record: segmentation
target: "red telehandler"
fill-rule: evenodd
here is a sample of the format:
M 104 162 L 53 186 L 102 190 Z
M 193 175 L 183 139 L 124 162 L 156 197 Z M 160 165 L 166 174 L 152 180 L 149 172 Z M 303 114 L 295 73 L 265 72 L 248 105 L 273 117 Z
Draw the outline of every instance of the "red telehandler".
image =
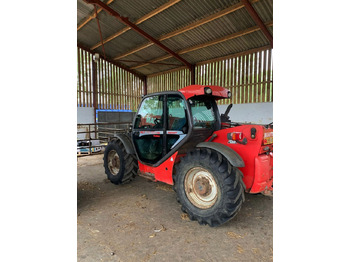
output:
M 111 139 L 105 150 L 104 157 L 104 166 L 108 179 L 115 184 L 127 183 L 133 179 L 138 173 L 142 176 L 172 185 L 177 195 L 178 201 L 191 220 L 196 220 L 201 224 L 212 226 L 218 226 L 232 219 L 239 211 L 245 199 L 244 193 L 272 193 L 273 187 L 273 128 L 272 123 L 268 125 L 230 123 L 228 114 L 233 104 L 230 104 L 225 113 L 220 116 L 216 100 L 232 97 L 230 91 L 222 87 L 209 85 L 191 85 L 176 91 L 170 91 L 150 94 L 144 97 L 133 120 L 133 125 L 130 133 L 117 135 Z

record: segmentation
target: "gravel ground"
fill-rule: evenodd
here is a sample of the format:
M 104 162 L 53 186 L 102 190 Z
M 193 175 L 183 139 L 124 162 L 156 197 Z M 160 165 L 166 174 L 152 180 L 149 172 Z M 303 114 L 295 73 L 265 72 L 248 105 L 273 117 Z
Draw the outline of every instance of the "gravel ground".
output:
M 160 182 L 155 183 L 141 177 L 137 177 L 129 184 L 116 186 L 108 181 L 104 173 L 102 155 L 91 156 L 78 158 L 77 179 L 77 226 L 78 246 L 77 255 L 78 261 L 224 261 L 272 261 L 273 253 L 273 198 L 258 194 L 254 195 L 246 194 L 246 200 L 237 216 L 220 227 L 214 228 L 199 225 L 196 221 L 190 221 L 186 214 L 182 212 L 171 186 Z

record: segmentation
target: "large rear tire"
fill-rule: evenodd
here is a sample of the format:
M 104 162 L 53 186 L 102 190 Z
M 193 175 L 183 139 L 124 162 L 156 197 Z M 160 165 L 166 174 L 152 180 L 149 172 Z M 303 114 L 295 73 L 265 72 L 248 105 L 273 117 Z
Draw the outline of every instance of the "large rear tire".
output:
M 104 166 L 107 177 L 112 183 L 117 184 L 124 184 L 129 182 L 133 180 L 137 174 L 138 168 L 138 164 L 135 155 L 132 154 L 128 154 L 123 143 L 119 139 L 111 140 L 105 149 L 104 156 Z
M 242 180 L 242 173 L 239 169 L 232 166 L 222 154 L 214 150 L 206 148 L 197 148 L 186 155 L 180 162 L 176 168 L 176 172 L 174 179 L 175 184 L 174 188 L 177 194 L 177 199 L 182 206 L 182 210 L 187 213 L 191 220 L 197 220 L 199 224 L 207 224 L 212 227 L 218 226 L 232 219 L 239 211 L 244 200 L 244 184 Z

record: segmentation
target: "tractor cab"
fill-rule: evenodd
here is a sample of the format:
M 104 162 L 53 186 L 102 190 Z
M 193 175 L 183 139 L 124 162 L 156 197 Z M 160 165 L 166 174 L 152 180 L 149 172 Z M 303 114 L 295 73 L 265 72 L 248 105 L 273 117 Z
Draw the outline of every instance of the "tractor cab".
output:
M 226 98 L 231 94 L 225 88 L 214 86 L 206 86 L 192 85 L 173 92 L 154 93 L 144 97 L 140 105 L 133 123 L 132 139 L 138 159 L 141 163 L 152 166 L 158 166 L 176 152 L 180 155 L 185 153 L 195 147 L 199 141 L 204 141 L 211 136 L 214 131 L 219 130 L 221 125 L 219 111 L 215 100 L 222 98 Z

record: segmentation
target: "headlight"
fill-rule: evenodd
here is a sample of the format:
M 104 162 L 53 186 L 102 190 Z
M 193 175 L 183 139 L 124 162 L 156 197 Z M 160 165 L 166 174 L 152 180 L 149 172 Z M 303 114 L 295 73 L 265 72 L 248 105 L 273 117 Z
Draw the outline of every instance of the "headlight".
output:
M 205 87 L 204 90 L 205 94 L 210 95 L 212 94 L 212 91 L 210 87 Z

